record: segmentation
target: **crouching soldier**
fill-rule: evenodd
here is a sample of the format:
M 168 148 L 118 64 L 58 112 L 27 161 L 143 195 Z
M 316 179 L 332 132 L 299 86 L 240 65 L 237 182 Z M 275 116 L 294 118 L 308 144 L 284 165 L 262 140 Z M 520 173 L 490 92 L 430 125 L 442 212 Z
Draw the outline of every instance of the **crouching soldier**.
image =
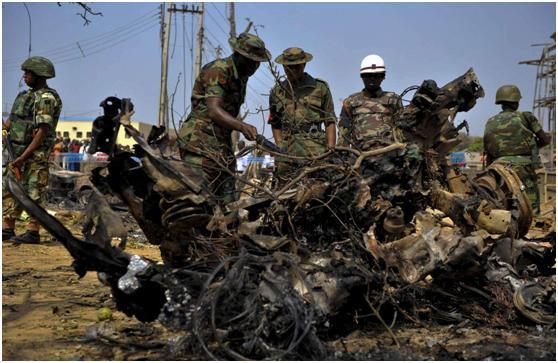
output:
M 538 215 L 540 211 L 540 200 L 536 170 L 542 166 L 539 156 L 539 148 L 546 146 L 550 143 L 550 136 L 544 132 L 537 118 L 530 112 L 517 112 L 521 95 L 519 89 L 513 85 L 504 85 L 497 90 L 495 103 L 502 105 L 502 111 L 488 120 L 484 131 L 484 147 L 488 164 L 495 162 L 507 164 L 514 170 L 525 185 L 527 193 L 532 205 L 533 212 Z
M 238 119 L 240 107 L 244 103 L 248 79 L 255 73 L 261 62 L 269 60 L 271 56 L 266 49 L 263 41 L 257 36 L 247 33 L 243 33 L 230 42 L 234 52 L 231 56 L 213 61 L 204 66 L 194 85 L 191 98 L 192 110 L 180 128 L 177 141 L 179 146 L 182 160 L 189 165 L 202 177 L 209 188 L 220 200 L 224 204 L 234 201 L 235 197 L 235 182 L 232 176 L 235 171 L 235 158 L 232 146 L 231 134 L 233 130 L 239 131 L 249 140 L 256 140 L 257 128 Z M 228 172 L 222 169 L 227 168 Z

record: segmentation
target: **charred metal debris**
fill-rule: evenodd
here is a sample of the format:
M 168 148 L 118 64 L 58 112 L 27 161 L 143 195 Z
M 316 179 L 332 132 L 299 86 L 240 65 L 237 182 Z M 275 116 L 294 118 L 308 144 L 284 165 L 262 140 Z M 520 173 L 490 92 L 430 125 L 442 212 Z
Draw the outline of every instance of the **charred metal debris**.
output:
M 555 325 L 555 226 L 528 239 L 533 216 L 524 188 L 515 173 L 505 167 L 493 166 L 472 178 L 449 167 L 445 157 L 457 142 L 458 128 L 453 123 L 457 113 L 469 111 L 484 93 L 473 69 L 442 87 L 429 79 L 417 88 L 411 103 L 396 115 L 392 134 L 386 139 L 369 141 L 365 149 L 338 147 L 314 159 L 292 158 L 300 167 L 289 183 L 273 188 L 246 180 L 253 193 L 227 205 L 221 205 L 188 166 L 167 154 L 160 140 L 149 143 L 122 117 L 120 123 L 138 144 L 133 153 L 117 153 L 106 167 L 99 168 L 91 178 L 95 188 L 85 241 L 74 237 L 63 225 L 30 200 L 12 176 L 7 180 L 12 194 L 74 257 L 73 267 L 79 276 L 94 270 L 111 289 L 118 309 L 144 322 L 158 319 L 163 325 L 184 333 L 172 352 L 216 359 L 321 359 L 332 356 L 323 343 L 361 329 L 385 329 L 399 346 L 394 327 L 399 324 L 458 323 L 468 322 L 486 326 L 511 326 L 528 323 Z M 165 263 L 161 265 L 111 246 L 111 228 L 105 225 L 107 218 L 95 218 L 95 213 L 103 213 L 102 194 L 119 195 L 151 243 L 159 246 Z M 140 157 L 140 163 L 130 157 Z

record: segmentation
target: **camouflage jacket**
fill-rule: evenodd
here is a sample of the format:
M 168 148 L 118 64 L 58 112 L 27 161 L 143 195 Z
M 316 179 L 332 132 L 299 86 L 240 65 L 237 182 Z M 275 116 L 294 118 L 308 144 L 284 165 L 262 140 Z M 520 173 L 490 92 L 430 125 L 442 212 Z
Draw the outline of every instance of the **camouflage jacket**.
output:
M 359 142 L 368 139 L 380 137 L 388 130 L 391 129 L 391 119 L 393 114 L 403 107 L 400 97 L 392 92 L 385 92 L 380 90 L 377 97 L 371 97 L 365 89 L 346 98 L 343 102 L 339 125 L 340 129 L 339 144 L 345 144 Z
M 53 146 L 56 135 L 56 129 L 62 106 L 62 102 L 57 92 L 53 88 L 46 87 L 36 91 L 30 89 L 19 93 L 15 100 L 11 111 L 9 117 L 11 123 L 10 128 L 10 138 L 15 154 L 20 155 L 31 142 L 33 140 L 34 132 L 40 124 L 47 124 L 51 127 L 42 145 L 35 152 L 36 154 L 43 153 L 48 157 Z
M 487 155 L 488 162 L 490 163 L 498 159 L 525 164 L 531 163 L 536 164 L 540 163 L 535 135 L 542 128 L 535 116 L 530 112 L 508 111 L 503 111 L 488 120 L 485 128 L 484 137 L 484 148 Z
M 180 148 L 194 152 L 198 149 L 220 149 L 225 145 L 230 148 L 230 142 L 231 130 L 223 128 L 210 119 L 206 99 L 212 97 L 222 98 L 224 110 L 234 117 L 238 116 L 241 106 L 244 102 L 248 78 L 239 78 L 232 56 L 222 59 L 218 59 L 205 65 L 196 80 L 193 88 L 191 100 L 192 110 L 180 128 L 178 141 Z
M 326 146 L 326 142 L 323 124 L 328 125 L 336 121 L 332 97 L 328 84 L 322 80 L 312 77 L 305 72 L 303 77 L 299 83 L 291 90 L 288 80 L 276 84 L 271 91 L 269 99 L 270 107 L 269 122 L 273 127 L 282 129 L 283 140 L 290 153 L 299 156 L 314 155 L 324 153 Z

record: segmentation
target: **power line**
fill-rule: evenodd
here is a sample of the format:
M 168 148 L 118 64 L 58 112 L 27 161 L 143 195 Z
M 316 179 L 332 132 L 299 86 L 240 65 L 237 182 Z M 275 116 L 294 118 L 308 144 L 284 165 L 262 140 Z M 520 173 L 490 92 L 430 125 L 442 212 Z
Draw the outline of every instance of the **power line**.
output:
M 135 29 L 135 31 L 125 36 L 110 42 L 103 45 L 109 45 L 104 47 L 97 46 L 85 49 L 87 52 L 86 57 L 100 52 L 113 47 L 117 45 L 149 30 L 153 28 L 153 26 L 158 25 L 158 21 L 152 21 L 151 23 L 147 23 L 141 28 Z M 81 56 L 71 58 L 67 58 L 67 57 L 57 61 L 58 63 L 83 58 L 83 56 L 79 55 Z
M 227 33 L 222 27 L 216 19 L 212 16 L 210 12 L 206 12 L 213 21 L 225 35 L 229 35 Z
M 174 54 L 176 45 L 177 33 L 177 28 L 175 25 L 174 30 L 173 45 L 171 55 L 171 59 L 173 59 Z M 174 24 L 176 24 L 176 12 L 174 12 Z
M 218 8 L 214 3 L 210 3 L 217 11 L 221 16 L 225 22 L 228 22 L 227 18 Z
M 142 29 L 146 25 L 150 25 L 158 16 L 152 16 L 152 17 L 142 20 L 122 31 L 118 35 L 107 40 L 105 36 L 99 38 L 93 41 L 80 41 L 76 42 L 71 45 L 72 49 L 54 51 L 36 52 L 36 53 L 53 58 L 59 57 L 59 59 L 64 58 L 75 55 L 79 50 L 76 44 L 80 44 L 80 46 L 84 49 L 88 47 L 90 48 L 94 48 L 105 45 L 108 41 L 108 43 L 112 42 L 116 39 L 121 38 L 129 34 Z M 6 65 L 11 64 L 18 63 L 22 60 L 19 58 L 14 61 L 4 61 L 3 64 Z
M 108 46 L 100 47 L 94 47 L 91 49 L 86 49 L 87 52 L 86 57 L 88 57 L 114 47 L 128 40 L 153 28 L 153 26 L 158 25 L 158 22 L 154 22 L 149 24 L 142 29 L 138 29 L 136 32 L 129 35 L 109 44 Z M 85 58 L 80 54 L 79 56 L 68 55 L 63 58 L 57 59 L 50 59 L 57 64 L 69 62 Z M 8 68 L 5 72 L 9 72 L 19 70 L 19 66 L 15 68 Z
M 211 49 L 214 53 L 215 55 L 215 48 L 216 48 L 215 46 L 208 37 L 204 35 L 204 40 L 208 42 L 206 43 L 210 43 L 209 44 L 211 48 Z M 204 49 L 206 48 L 205 46 Z
M 256 98 L 259 98 L 262 103 L 262 105 L 264 105 L 268 102 L 264 100 L 262 95 L 260 94 L 258 90 L 255 89 L 250 85 L 249 84 L 247 85 L 250 92 L 251 90 L 254 96 L 255 94 Z
M 28 15 L 29 27 L 29 42 L 28 53 L 28 57 L 32 56 L 31 55 L 32 47 L 32 24 L 30 12 L 26 3 L 23 3 Z
M 122 32 L 128 32 L 145 24 L 152 20 L 153 18 L 158 16 L 151 11 L 151 12 L 142 16 L 127 24 L 96 36 L 76 41 L 85 46 L 105 41 L 109 37 L 115 34 L 122 34 Z M 43 55 L 50 55 L 61 54 L 75 51 L 75 41 L 70 44 L 64 46 L 37 52 Z M 21 58 L 19 57 L 14 57 L 12 58 L 4 59 L 3 62 L 8 63 L 19 62 Z
M 186 105 L 187 99 L 186 94 L 187 90 L 186 83 L 187 79 L 186 66 L 186 31 L 185 20 L 186 14 L 182 12 L 182 31 L 183 59 L 183 71 L 184 75 L 183 90 L 183 109 L 184 115 L 186 112 Z M 191 78 L 191 73 L 190 76 Z
M 192 12 L 191 17 L 191 30 L 190 34 L 191 38 L 190 46 L 191 64 L 191 87 L 192 89 L 195 81 L 193 74 L 194 76 L 194 54 L 193 50 L 194 38 L 194 15 Z
M 209 28 L 204 29 L 211 35 L 218 45 L 221 45 L 224 49 L 225 47 L 217 37 L 213 34 Z
M 268 88 L 271 88 L 273 85 L 270 86 L 264 81 L 256 75 L 255 74 L 250 78 L 253 78 L 264 86 Z

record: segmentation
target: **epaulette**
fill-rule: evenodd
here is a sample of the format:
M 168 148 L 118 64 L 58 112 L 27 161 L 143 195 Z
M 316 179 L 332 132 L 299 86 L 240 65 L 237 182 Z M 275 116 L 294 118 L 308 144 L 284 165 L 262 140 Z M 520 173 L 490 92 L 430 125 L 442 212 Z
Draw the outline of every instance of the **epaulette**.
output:
M 56 97 L 55 97 L 53 92 L 49 91 L 46 91 L 40 94 L 41 98 L 50 99 L 56 100 Z
M 328 88 L 329 88 L 329 87 L 328 83 L 324 80 L 320 78 L 313 78 L 318 82 L 324 83 Z
M 362 97 L 362 91 L 357 91 L 359 92 L 356 92 L 352 94 L 347 97 L 346 98 L 344 101 L 353 99 L 358 97 Z

